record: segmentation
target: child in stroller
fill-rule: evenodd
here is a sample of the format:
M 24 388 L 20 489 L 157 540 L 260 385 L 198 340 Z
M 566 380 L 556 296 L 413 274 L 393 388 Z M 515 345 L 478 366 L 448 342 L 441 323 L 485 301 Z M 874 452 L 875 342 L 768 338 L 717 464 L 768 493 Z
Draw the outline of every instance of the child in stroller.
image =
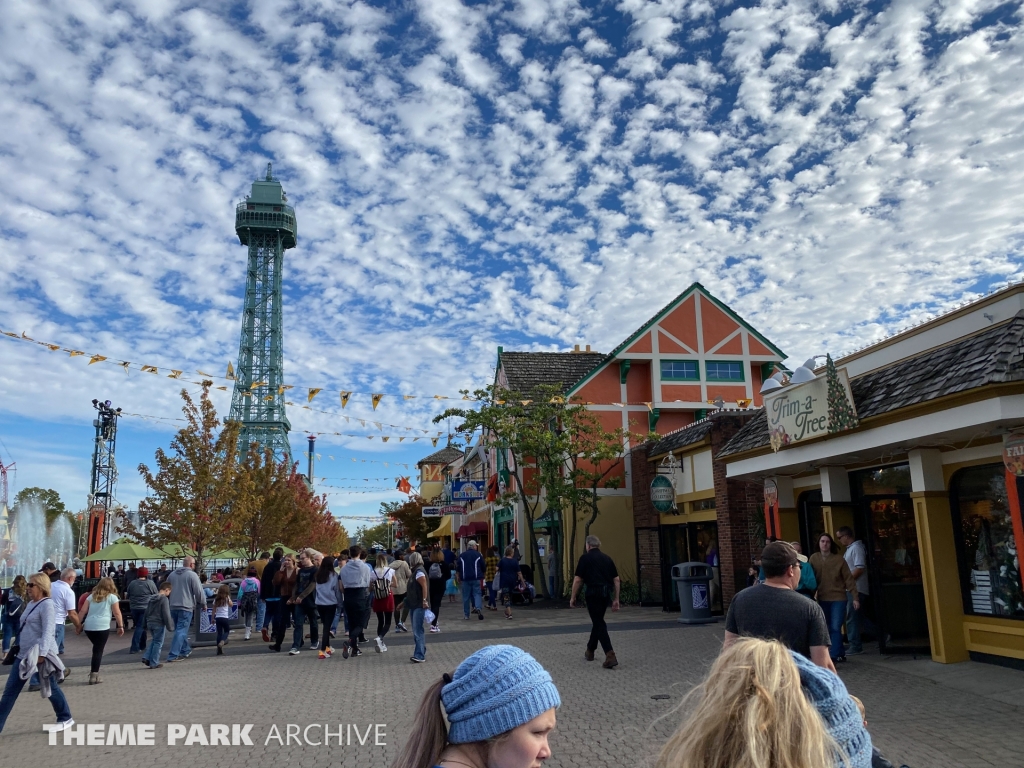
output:
M 532 604 L 536 594 L 533 582 L 533 572 L 530 566 L 521 564 L 520 569 L 526 583 L 525 586 L 518 584 L 510 590 L 510 600 L 513 605 L 528 605 Z

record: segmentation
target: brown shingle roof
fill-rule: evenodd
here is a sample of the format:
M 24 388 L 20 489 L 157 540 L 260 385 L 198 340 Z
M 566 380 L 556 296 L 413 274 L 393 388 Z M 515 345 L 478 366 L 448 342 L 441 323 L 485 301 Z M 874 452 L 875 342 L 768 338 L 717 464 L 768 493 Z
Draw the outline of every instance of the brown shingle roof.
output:
M 446 465 L 458 459 L 462 458 L 464 452 L 451 446 L 446 447 L 431 454 L 417 462 L 417 467 L 427 464 L 442 464 Z
M 667 453 L 701 441 L 711 432 L 714 426 L 713 419 L 709 416 L 699 421 L 670 433 L 651 446 L 648 452 L 648 456 L 655 456 Z
M 605 354 L 589 352 L 572 353 L 532 352 L 501 352 L 499 363 L 505 373 L 509 388 L 513 391 L 525 394 L 531 394 L 539 387 L 545 385 L 556 385 L 564 392 L 586 375 L 605 359 Z
M 858 417 L 864 419 L 988 385 L 1024 381 L 1024 311 L 1020 311 L 1010 322 L 864 375 L 851 380 L 851 388 Z M 769 445 L 767 417 L 762 410 L 728 442 L 719 455 L 726 456 Z

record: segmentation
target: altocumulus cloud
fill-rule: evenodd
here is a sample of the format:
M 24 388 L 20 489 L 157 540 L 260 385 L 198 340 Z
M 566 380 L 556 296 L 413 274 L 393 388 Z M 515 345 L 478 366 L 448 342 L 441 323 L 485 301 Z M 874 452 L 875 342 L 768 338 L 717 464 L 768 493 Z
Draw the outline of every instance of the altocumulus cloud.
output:
M 983 0 L 876 3 L 800 0 L 737 4 L 670 0 L 369 3 L 337 0 L 256 0 L 247 4 L 137 0 L 8 0 L 0 33 L 0 169 L 6 190 L 0 200 L 0 326 L 157 365 L 221 366 L 236 354 L 245 255 L 232 234 L 233 204 L 270 159 L 298 210 L 300 247 L 287 255 L 286 366 L 290 380 L 372 391 L 448 392 L 489 380 L 496 344 L 552 350 L 582 341 L 606 350 L 694 279 L 702 282 L 794 355 L 848 349 L 994 286 L 1021 278 L 1024 32 L 1019 5 Z M 5 409 L 37 419 L 79 415 L 97 385 L 75 362 L 7 342 L 0 371 Z M 119 390 L 124 405 L 148 412 L 176 412 L 174 387 L 145 380 Z M 426 426 L 436 402 L 384 403 L 376 418 Z M 311 413 L 293 410 L 296 428 L 316 428 Z

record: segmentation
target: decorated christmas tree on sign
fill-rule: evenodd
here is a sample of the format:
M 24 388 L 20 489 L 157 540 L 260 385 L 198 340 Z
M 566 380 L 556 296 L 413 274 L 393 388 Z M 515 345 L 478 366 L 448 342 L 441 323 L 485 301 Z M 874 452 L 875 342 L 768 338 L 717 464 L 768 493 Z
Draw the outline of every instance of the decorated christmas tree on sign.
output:
M 831 356 L 827 354 L 826 362 L 827 399 L 828 409 L 828 433 L 834 433 L 855 428 L 859 423 L 846 389 L 839 377 L 838 373 Z

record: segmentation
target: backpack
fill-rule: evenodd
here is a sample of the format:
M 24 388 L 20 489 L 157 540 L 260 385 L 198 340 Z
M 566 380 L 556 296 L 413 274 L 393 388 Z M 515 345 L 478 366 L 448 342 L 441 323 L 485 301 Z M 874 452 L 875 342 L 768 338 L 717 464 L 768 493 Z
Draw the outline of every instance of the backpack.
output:
M 389 583 L 386 577 L 388 572 L 393 571 L 389 567 L 382 577 L 375 577 L 372 586 L 374 599 L 381 600 L 385 600 L 390 596 L 391 592 Z
M 249 589 L 243 593 L 239 605 L 239 610 L 244 613 L 248 613 L 256 611 L 258 604 L 258 599 L 259 589 L 258 588 Z M 248 578 L 241 584 L 248 585 L 250 581 Z
M 435 562 L 431 564 L 428 574 L 429 579 L 442 579 L 443 575 L 442 570 L 440 564 Z

